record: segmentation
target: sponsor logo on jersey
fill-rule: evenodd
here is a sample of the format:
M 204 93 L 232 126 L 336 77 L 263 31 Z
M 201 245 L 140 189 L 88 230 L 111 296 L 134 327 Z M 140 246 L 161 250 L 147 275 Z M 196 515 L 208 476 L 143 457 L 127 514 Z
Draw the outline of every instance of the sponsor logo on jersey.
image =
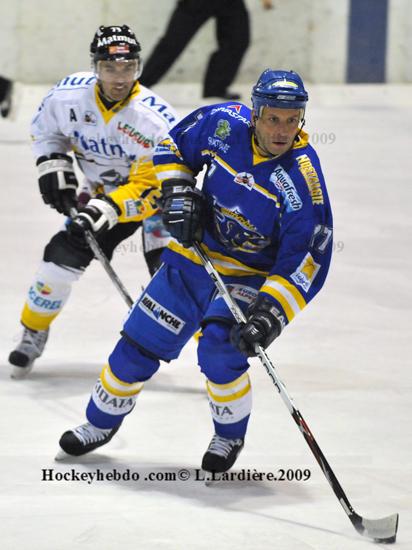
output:
M 314 259 L 310 253 L 307 253 L 295 272 L 291 275 L 291 279 L 299 286 L 300 286 L 307 292 L 308 292 L 314 279 L 316 276 L 321 266 L 314 261 Z
M 241 105 L 239 104 L 232 104 L 234 105 L 230 105 L 226 106 L 230 109 L 234 109 L 237 113 L 239 113 L 241 109 Z
M 137 156 L 136 154 L 127 154 L 126 152 L 119 143 L 110 143 L 110 138 L 96 136 L 96 139 L 84 135 L 75 130 L 74 129 L 73 136 L 76 147 L 81 148 L 86 151 L 90 151 L 96 154 L 111 158 L 112 157 L 123 158 L 125 157 L 132 161 L 136 160 Z
M 224 143 L 219 139 L 208 136 L 208 143 L 211 148 L 215 148 L 224 153 L 228 152 L 230 148 L 230 144 Z
M 185 325 L 184 321 L 164 307 L 151 297 L 146 292 L 138 304 L 138 307 L 159 324 L 174 334 L 179 334 Z
M 217 126 L 214 133 L 214 137 L 217 137 L 224 141 L 230 134 L 231 132 L 231 127 L 229 121 L 228 121 L 224 119 L 220 119 L 217 124 Z
M 96 80 L 96 78 L 93 74 L 93 76 L 83 77 L 74 76 L 70 76 L 66 77 L 60 81 L 56 84 L 56 88 L 58 87 L 62 87 L 66 86 L 71 87 L 76 87 L 81 86 L 85 87 L 89 85 Z
M 97 124 L 97 117 L 95 113 L 91 111 L 86 111 L 84 115 L 84 121 L 86 124 L 95 125 Z
M 255 184 L 254 176 L 252 174 L 245 172 L 241 172 L 237 174 L 236 175 L 234 179 L 235 183 L 245 186 L 247 189 L 252 190 Z
M 168 106 L 163 103 L 157 98 L 153 96 L 147 96 L 141 100 L 141 103 L 149 105 L 153 110 L 157 111 L 171 124 L 175 122 L 176 118 L 173 114 L 168 111 Z
M 149 137 L 144 135 L 129 124 L 119 121 L 118 123 L 117 130 L 123 134 L 127 136 L 134 142 L 140 145 L 145 148 L 152 148 L 156 145 L 153 137 Z
M 255 301 L 257 296 L 258 292 L 255 288 L 238 284 L 228 284 L 227 287 L 231 295 L 235 300 L 239 300 L 244 302 L 250 304 Z
M 281 165 L 278 165 L 272 173 L 270 177 L 270 180 L 281 193 L 285 199 L 286 207 L 287 212 L 296 211 L 300 210 L 302 207 L 302 201 L 298 193 L 292 180 L 286 171 L 282 167 Z
M 222 112 L 228 114 L 229 116 L 238 120 L 250 127 L 251 126 L 251 122 L 243 116 L 239 114 L 235 109 L 235 111 L 225 106 L 226 107 L 217 107 L 213 109 L 212 108 L 211 115 L 212 115 L 218 112 Z
M 305 154 L 296 157 L 296 158 L 301 172 L 305 180 L 309 190 L 312 200 L 312 204 L 324 204 L 324 199 L 320 181 L 317 173 L 311 162 L 310 158 Z

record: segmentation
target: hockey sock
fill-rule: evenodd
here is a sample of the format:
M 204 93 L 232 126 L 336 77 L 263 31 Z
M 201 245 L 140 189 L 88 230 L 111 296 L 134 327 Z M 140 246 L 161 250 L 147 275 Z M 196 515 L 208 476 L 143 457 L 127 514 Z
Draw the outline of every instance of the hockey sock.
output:
M 77 280 L 83 272 L 80 270 L 70 270 L 59 266 L 51 262 L 46 262 L 42 261 L 36 274 L 33 283 L 30 288 L 28 294 L 21 316 L 21 321 L 23 325 L 32 330 L 46 330 L 50 325 L 54 318 L 60 313 L 70 294 L 72 283 Z
M 143 386 L 143 382 L 128 383 L 121 380 L 115 376 L 107 363 L 103 369 L 99 378 L 94 387 L 91 398 L 87 407 L 86 415 L 89 422 L 95 426 L 103 429 L 112 428 L 118 425 L 127 414 L 129 414 L 134 407 L 137 397 Z
M 208 380 L 207 385 L 208 398 L 216 433 L 221 436 L 229 439 L 244 438 L 246 432 L 248 420 L 251 412 L 252 402 L 252 394 L 250 381 L 248 373 L 244 374 L 232 382 L 224 384 L 216 384 Z

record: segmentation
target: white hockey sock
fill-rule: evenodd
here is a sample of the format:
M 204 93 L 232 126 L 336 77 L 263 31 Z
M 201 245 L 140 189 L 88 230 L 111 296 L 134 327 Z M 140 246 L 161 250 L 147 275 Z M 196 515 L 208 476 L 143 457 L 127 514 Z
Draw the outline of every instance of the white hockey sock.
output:
M 225 384 L 218 384 L 212 383 L 209 379 L 206 383 L 209 403 L 213 419 L 220 424 L 231 424 L 240 421 L 251 413 L 252 403 L 252 394 L 250 380 L 248 373 L 244 374 L 232 382 Z
M 72 270 L 61 267 L 51 262 L 46 262 L 42 261 L 31 286 L 22 312 L 21 319 L 22 323 L 31 330 L 46 330 L 56 316 L 60 313 L 70 294 L 72 283 L 78 279 L 84 271 L 78 270 Z

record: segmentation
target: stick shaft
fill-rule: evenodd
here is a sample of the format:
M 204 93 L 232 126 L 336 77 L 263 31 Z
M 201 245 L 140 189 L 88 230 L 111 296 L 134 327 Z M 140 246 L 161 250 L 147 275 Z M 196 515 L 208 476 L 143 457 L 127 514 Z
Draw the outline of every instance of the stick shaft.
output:
M 87 242 L 95 257 L 100 263 L 129 308 L 134 304 L 133 300 L 104 253 L 100 247 L 92 231 L 86 230 L 85 235 Z M 74 208 L 70 208 L 70 217 L 72 218 L 77 215 L 77 210 Z

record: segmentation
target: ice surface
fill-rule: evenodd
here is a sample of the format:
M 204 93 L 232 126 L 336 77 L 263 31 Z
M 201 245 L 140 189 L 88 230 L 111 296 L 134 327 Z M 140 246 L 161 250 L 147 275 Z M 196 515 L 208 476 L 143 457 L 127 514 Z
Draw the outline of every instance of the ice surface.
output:
M 53 325 L 47 350 L 26 381 L 11 380 L 7 357 L 19 332 L 18 319 L 24 296 L 46 242 L 62 223 L 61 217 L 43 205 L 37 189 L 36 172 L 30 152 L 28 122 L 45 88 L 23 88 L 22 107 L 16 122 L 0 121 L 0 161 L 2 179 L 0 209 L 1 280 L 0 357 L 0 504 L 0 550 L 51 550 L 140 548 L 144 550 L 238 550 L 353 550 L 372 548 L 371 543 L 355 532 L 263 368 L 255 361 L 250 371 L 254 389 L 254 408 L 245 448 L 234 471 L 251 470 L 248 474 L 310 469 L 309 481 L 228 481 L 208 488 L 195 474 L 213 432 L 193 340 L 173 364 L 165 365 L 143 391 L 136 407 L 112 442 L 100 451 L 69 463 L 53 462 L 61 432 L 83 421 L 84 409 L 94 382 L 119 333 L 126 307 L 97 262 L 76 285 L 67 307 Z M 335 254 L 330 274 L 323 291 L 269 349 L 269 354 L 357 512 L 370 519 L 401 513 L 397 548 L 412 549 L 411 486 L 411 281 L 412 201 L 410 121 L 412 117 L 412 88 L 408 86 L 311 86 L 307 128 L 315 138 L 327 181 L 335 219 Z M 134 297 L 148 280 L 140 249 L 140 236 L 134 236 L 118 253 L 113 265 Z M 139 481 L 42 481 L 43 470 L 54 469 L 54 475 L 104 472 L 139 473 Z M 164 85 L 157 88 L 184 115 L 200 103 L 198 87 Z M 183 475 L 180 470 L 189 470 L 190 480 L 144 481 L 150 475 Z M 244 101 L 248 102 L 248 90 L 244 88 Z

